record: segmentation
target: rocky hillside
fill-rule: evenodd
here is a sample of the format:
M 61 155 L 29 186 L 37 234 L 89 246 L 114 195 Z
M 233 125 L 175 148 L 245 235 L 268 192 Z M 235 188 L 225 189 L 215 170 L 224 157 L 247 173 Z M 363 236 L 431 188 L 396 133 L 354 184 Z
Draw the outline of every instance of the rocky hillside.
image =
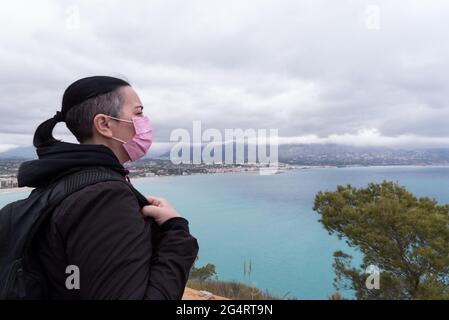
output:
M 183 295 L 182 300 L 229 300 L 227 298 L 215 295 L 207 291 L 200 291 L 196 290 L 186 287 Z

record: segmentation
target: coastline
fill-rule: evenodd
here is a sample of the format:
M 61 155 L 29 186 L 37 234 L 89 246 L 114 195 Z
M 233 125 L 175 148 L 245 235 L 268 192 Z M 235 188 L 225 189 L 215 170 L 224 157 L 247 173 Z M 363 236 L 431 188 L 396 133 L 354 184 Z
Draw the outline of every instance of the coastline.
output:
M 259 174 L 259 167 L 255 167 L 254 169 L 248 170 L 233 170 L 221 172 L 205 173 L 195 173 L 184 175 L 170 175 L 148 176 L 138 176 L 130 178 L 131 182 L 132 181 L 153 180 L 172 177 L 184 177 L 196 175 L 218 175 L 222 174 L 243 173 L 250 173 Z M 19 192 L 31 191 L 35 188 L 25 187 L 16 187 L 12 188 L 0 188 L 0 195 Z M 327 168 L 331 166 L 299 166 L 294 168 L 290 168 L 280 167 L 278 172 L 281 173 L 290 170 L 299 170 L 315 168 Z
M 260 174 L 260 169 L 264 170 L 266 167 L 253 167 L 246 170 L 233 170 L 218 172 L 205 172 L 207 173 L 198 172 L 182 175 L 171 175 L 149 176 L 140 176 L 129 178 L 132 180 L 149 180 L 161 178 L 178 177 L 183 177 L 203 175 L 211 175 L 234 174 L 244 173 L 253 174 Z M 334 168 L 334 166 L 325 166 L 319 165 L 315 166 L 305 165 L 304 166 L 288 167 L 283 167 L 281 166 L 277 168 L 278 172 L 275 174 L 282 173 L 287 171 L 296 170 L 314 169 L 321 168 Z
M 449 167 L 449 165 L 431 165 L 424 164 L 420 165 L 375 165 L 371 166 L 357 165 L 340 166 L 320 165 L 295 165 L 295 167 L 279 167 L 279 173 L 283 173 L 287 171 L 294 170 L 321 169 L 326 169 L 333 168 L 337 169 L 352 168 L 363 168 L 390 167 L 394 168 L 403 167 L 409 167 L 411 168 L 416 167 L 420 168 L 429 167 Z M 130 178 L 131 181 L 153 180 L 172 177 L 186 177 L 196 175 L 216 175 L 238 173 L 248 173 L 259 174 L 259 166 L 249 170 L 233 170 L 221 172 L 205 173 L 195 173 L 184 175 L 171 175 L 149 176 L 138 176 Z M 25 187 L 15 187 L 13 188 L 0 188 L 0 195 L 11 193 L 23 192 L 27 191 L 31 191 L 35 188 Z
M 35 188 L 25 187 L 15 187 L 13 188 L 1 188 L 0 191 L 0 195 L 6 194 L 8 193 L 23 192 L 27 191 L 31 191 Z

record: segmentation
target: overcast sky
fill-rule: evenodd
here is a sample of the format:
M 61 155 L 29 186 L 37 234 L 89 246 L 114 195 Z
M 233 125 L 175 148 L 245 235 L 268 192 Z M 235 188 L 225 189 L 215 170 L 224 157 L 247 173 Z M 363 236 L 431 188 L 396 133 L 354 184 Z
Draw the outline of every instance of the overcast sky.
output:
M 0 151 L 16 146 L 31 145 L 35 127 L 59 110 L 63 92 L 70 83 L 81 77 L 100 74 L 124 77 L 129 80 L 138 93 L 155 128 L 155 143 L 168 141 L 172 129 L 179 128 L 191 129 L 193 120 L 201 120 L 204 128 L 278 129 L 282 142 L 330 142 L 359 145 L 409 146 L 449 146 L 449 42 L 447 38 L 449 26 L 449 1 L 418 1 L 331 1 L 272 0 L 180 1 L 90 1 L 3 1 L 0 10 Z M 57 126 L 56 136 L 67 141 L 75 141 L 62 123 Z

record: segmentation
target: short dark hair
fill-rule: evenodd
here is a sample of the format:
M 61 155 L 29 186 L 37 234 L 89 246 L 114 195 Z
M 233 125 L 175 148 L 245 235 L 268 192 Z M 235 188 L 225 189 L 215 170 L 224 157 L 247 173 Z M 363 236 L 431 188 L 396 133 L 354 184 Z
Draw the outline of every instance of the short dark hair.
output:
M 87 100 L 73 107 L 67 112 L 65 121 L 68 128 L 80 143 L 82 143 L 93 136 L 92 126 L 94 117 L 98 114 L 104 114 L 115 117 L 120 117 L 123 100 L 120 91 L 121 87 L 113 91 Z
M 121 112 L 122 97 L 119 89 L 126 86 L 130 86 L 129 82 L 114 77 L 106 76 L 92 76 L 80 79 L 72 83 L 65 91 L 62 100 L 62 104 L 61 111 L 57 111 L 53 117 L 41 123 L 36 130 L 33 139 L 33 145 L 37 148 L 50 146 L 61 141 L 54 138 L 52 132 L 57 123 L 65 121 L 67 126 L 79 142 L 83 142 L 93 136 L 92 127 L 94 117 L 99 113 L 102 113 L 113 116 L 118 117 Z M 71 109 L 76 109 L 69 116 L 68 114 Z

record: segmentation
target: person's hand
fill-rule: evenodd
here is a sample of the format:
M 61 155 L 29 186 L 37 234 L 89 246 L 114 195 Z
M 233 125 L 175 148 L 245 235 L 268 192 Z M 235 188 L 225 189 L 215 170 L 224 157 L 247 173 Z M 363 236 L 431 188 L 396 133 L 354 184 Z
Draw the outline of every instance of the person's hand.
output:
M 145 196 L 150 203 L 150 205 L 144 206 L 141 211 L 144 216 L 154 218 L 156 222 L 159 226 L 163 224 L 166 221 L 172 218 L 177 217 L 181 217 L 180 215 L 165 199 L 152 196 Z

